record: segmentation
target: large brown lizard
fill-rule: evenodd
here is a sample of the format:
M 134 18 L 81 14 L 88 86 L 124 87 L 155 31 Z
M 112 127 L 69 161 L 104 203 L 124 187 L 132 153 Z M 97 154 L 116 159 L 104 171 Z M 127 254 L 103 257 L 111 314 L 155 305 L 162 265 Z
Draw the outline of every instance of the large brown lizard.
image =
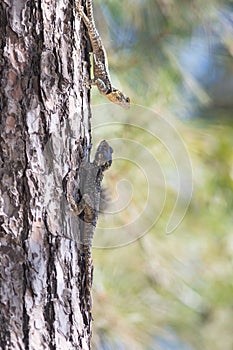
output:
M 86 0 L 86 8 L 87 14 L 84 13 L 84 9 L 80 2 L 80 0 L 76 0 L 76 4 L 77 10 L 87 28 L 92 48 L 93 54 L 93 65 L 94 79 L 90 80 L 91 85 L 95 85 L 99 88 L 100 93 L 107 97 L 110 101 L 121 106 L 127 110 L 130 106 L 130 98 L 128 97 L 122 92 L 113 86 L 111 82 L 110 75 L 108 69 L 108 61 L 105 49 L 102 41 L 98 31 L 96 27 L 93 12 L 93 0 Z

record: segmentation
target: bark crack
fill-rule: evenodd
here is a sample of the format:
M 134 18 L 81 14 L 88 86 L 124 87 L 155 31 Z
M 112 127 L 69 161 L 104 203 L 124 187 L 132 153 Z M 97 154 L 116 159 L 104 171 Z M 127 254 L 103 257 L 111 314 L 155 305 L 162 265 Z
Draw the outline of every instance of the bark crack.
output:
M 47 287 L 47 301 L 44 308 L 44 317 L 46 321 L 46 327 L 50 336 L 49 347 L 51 350 L 55 350 L 56 349 L 55 340 L 55 329 L 54 325 L 55 317 L 54 303 L 53 302 L 54 300 L 57 296 L 57 279 L 55 263 L 55 249 L 54 245 L 52 241 L 51 235 L 48 230 L 47 232 L 48 236 L 47 244 L 48 242 L 48 251 L 47 274 L 47 279 L 46 283 Z
M 22 324 L 23 330 L 23 341 L 25 349 L 25 350 L 29 350 L 29 319 L 30 319 L 27 312 L 26 303 L 26 291 L 27 287 L 26 283 L 27 279 L 27 268 L 25 264 L 23 264 L 23 275 L 24 279 L 23 292 L 23 326 Z

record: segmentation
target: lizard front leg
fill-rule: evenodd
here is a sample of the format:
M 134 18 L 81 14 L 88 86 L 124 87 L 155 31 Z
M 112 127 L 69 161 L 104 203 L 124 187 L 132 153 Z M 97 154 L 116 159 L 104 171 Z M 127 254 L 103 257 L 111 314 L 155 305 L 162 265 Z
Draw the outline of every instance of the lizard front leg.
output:
M 109 93 L 109 89 L 107 85 L 106 85 L 102 79 L 98 78 L 94 78 L 90 80 L 90 84 L 93 85 L 97 86 L 98 89 L 100 93 L 106 96 L 107 93 Z
M 68 194 L 68 200 L 72 208 L 75 213 L 75 214 L 79 216 L 84 210 L 86 206 L 86 204 L 85 197 L 83 196 L 80 201 L 81 202 L 77 203 L 76 202 L 72 194 L 71 193 L 70 191 Z
M 87 89 L 90 89 L 92 85 L 93 86 L 97 86 L 99 92 L 105 96 L 111 92 L 111 90 L 109 88 L 101 78 L 95 78 L 89 79 L 85 77 L 84 78 L 84 83 Z

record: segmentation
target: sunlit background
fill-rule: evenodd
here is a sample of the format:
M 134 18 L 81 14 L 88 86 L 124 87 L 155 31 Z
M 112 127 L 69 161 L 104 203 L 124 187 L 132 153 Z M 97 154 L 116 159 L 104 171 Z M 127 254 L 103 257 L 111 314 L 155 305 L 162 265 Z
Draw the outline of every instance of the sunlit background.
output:
M 104 180 L 109 201 L 105 214 L 100 216 L 93 254 L 95 268 L 94 275 L 94 310 L 93 349 L 130 349 L 229 350 L 233 349 L 233 216 L 233 138 L 232 134 L 233 102 L 233 1 L 129 0 L 95 0 L 95 18 L 106 48 L 113 83 L 131 97 L 133 107 L 127 112 L 117 106 L 99 106 L 107 101 L 94 87 L 91 92 L 93 108 L 93 148 L 99 139 L 107 138 L 114 149 L 114 161 Z M 172 233 L 167 234 L 167 226 L 179 194 L 177 213 L 183 213 L 183 220 Z M 190 164 L 181 157 L 182 152 L 187 152 Z M 177 146 L 181 140 L 184 146 L 180 152 Z M 183 179 L 180 188 L 177 171 Z M 189 206 L 188 199 L 190 190 L 193 195 Z M 131 222 L 136 222 L 136 226 L 129 226 Z M 174 138 L 170 128 L 174 129 Z

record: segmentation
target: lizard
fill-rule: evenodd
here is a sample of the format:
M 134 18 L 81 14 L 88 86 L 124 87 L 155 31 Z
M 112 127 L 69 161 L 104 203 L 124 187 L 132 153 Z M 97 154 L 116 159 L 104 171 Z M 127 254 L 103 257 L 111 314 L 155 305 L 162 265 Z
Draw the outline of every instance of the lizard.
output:
M 87 156 L 85 156 L 80 165 L 79 172 L 79 186 L 75 190 L 76 193 L 70 190 L 67 191 L 68 196 L 68 200 L 74 213 L 79 217 L 80 239 L 80 248 L 81 254 L 84 264 L 84 295 L 86 299 L 87 308 L 90 312 L 92 303 L 91 298 L 92 276 L 92 269 L 91 247 L 98 216 L 100 201 L 101 184 L 103 177 L 103 173 L 111 166 L 113 149 L 104 139 L 100 143 L 95 154 L 93 162 L 90 162 Z
M 85 14 L 83 7 L 80 2 L 80 0 L 76 0 L 76 6 L 77 10 L 85 25 L 88 31 L 89 38 L 91 43 L 93 54 L 93 65 L 94 79 L 89 80 L 91 85 L 96 85 L 100 93 L 108 98 L 112 102 L 121 106 L 127 110 L 130 106 L 130 98 L 126 96 L 123 92 L 113 86 L 110 78 L 110 74 L 108 68 L 108 61 L 106 52 L 101 38 L 96 26 L 93 13 L 93 0 L 86 0 L 86 8 L 87 14 Z

